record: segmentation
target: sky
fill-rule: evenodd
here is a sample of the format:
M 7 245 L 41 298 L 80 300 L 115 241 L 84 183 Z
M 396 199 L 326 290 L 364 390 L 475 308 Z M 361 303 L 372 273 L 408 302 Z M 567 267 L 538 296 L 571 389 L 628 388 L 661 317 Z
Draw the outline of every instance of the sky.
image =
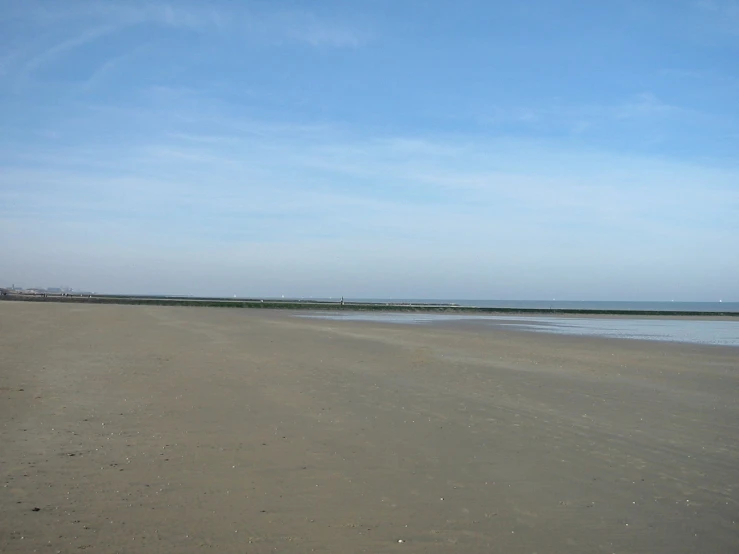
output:
M 268 1 L 0 0 L 0 286 L 70 287 L 94 292 L 299 297 L 615 300 L 739 300 L 739 0 L 482 1 L 466 0 Z

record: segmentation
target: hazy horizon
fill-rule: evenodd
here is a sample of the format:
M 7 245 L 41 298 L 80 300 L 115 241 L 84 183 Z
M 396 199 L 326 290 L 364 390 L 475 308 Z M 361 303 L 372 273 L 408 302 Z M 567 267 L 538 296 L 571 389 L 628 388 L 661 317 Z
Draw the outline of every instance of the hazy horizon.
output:
M 734 0 L 623 1 L 615 3 L 439 1 L 421 5 L 414 2 L 213 2 L 0 0 L 4 17 L 0 24 L 0 283 L 116 293 L 221 296 L 654 301 L 738 301 L 739 294 L 739 3 Z
M 351 302 L 381 302 L 390 301 L 405 302 L 410 301 L 427 302 L 462 302 L 483 303 L 474 305 L 485 307 L 487 304 L 504 303 L 517 304 L 553 303 L 557 305 L 572 303 L 597 304 L 615 304 L 619 303 L 628 304 L 710 304 L 739 305 L 739 300 L 718 298 L 712 299 L 674 300 L 674 298 L 640 299 L 629 298 L 615 299 L 589 298 L 512 298 L 508 297 L 494 298 L 478 298 L 461 296 L 455 297 L 423 297 L 417 296 L 397 297 L 363 297 L 339 295 L 326 296 L 306 295 L 246 295 L 175 293 L 163 291 L 142 291 L 134 292 L 123 290 L 109 290 L 103 289 L 94 291 L 65 286 L 41 285 L 24 286 L 14 283 L 8 284 L 0 283 L 1 288 L 14 286 L 16 290 L 39 290 L 58 289 L 64 292 L 88 294 L 103 295 L 170 297 L 183 297 L 225 299 L 246 299 L 339 301 L 341 299 Z

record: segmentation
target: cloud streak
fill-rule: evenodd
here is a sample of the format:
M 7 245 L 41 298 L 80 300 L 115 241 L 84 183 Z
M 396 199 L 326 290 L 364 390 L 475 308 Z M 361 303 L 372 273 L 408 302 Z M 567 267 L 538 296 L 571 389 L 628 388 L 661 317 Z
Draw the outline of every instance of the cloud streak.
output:
M 589 225 L 592 233 L 666 233 L 681 237 L 686 220 L 712 236 L 711 223 L 738 221 L 739 192 L 733 186 L 739 177 L 736 172 L 710 170 L 689 164 L 665 163 L 574 150 L 523 140 L 499 140 L 482 143 L 460 142 L 451 137 L 434 141 L 409 138 L 361 139 L 313 132 L 300 128 L 275 130 L 269 124 L 251 138 L 228 135 L 171 134 L 139 145 L 122 155 L 116 148 L 89 147 L 75 160 L 74 152 L 57 152 L 57 158 L 26 159 L 22 167 L 4 172 L 0 182 L 5 195 L 6 214 L 36 212 L 40 218 L 56 207 L 57 217 L 81 222 L 111 205 L 123 217 L 136 216 L 155 227 L 161 219 L 155 212 L 165 205 L 176 220 L 195 207 L 218 230 L 240 225 L 229 217 L 283 219 L 278 235 L 289 241 L 310 230 L 338 237 L 353 229 L 366 239 L 383 229 L 418 229 L 417 236 L 439 237 L 434 221 L 443 212 L 447 221 L 454 222 L 454 236 L 477 241 L 504 228 L 566 234 Z M 288 221 L 301 216 L 309 219 L 296 226 Z M 535 158 L 539 169 L 529 167 Z
M 75 49 L 83 47 L 115 31 L 115 26 L 110 25 L 108 26 L 102 26 L 86 31 L 79 35 L 74 37 L 68 38 L 48 48 L 42 52 L 36 55 L 25 64 L 22 70 L 22 80 L 26 79 L 35 71 L 45 65 L 53 63 L 60 57 L 67 54 Z
M 459 289 L 467 296 L 616 296 L 620 276 L 646 284 L 644 295 L 655 297 L 672 275 L 693 275 L 706 292 L 718 286 L 736 292 L 739 261 L 725 254 L 739 249 L 739 167 L 736 163 L 735 103 L 728 86 L 736 70 L 722 57 L 726 36 L 706 54 L 708 79 L 695 78 L 684 54 L 693 43 L 647 27 L 657 8 L 618 18 L 620 8 L 592 8 L 571 14 L 576 29 L 618 29 L 611 38 L 594 35 L 585 52 L 580 39 L 528 13 L 480 1 L 463 19 L 447 18 L 446 8 L 416 13 L 404 3 L 375 4 L 228 2 L 101 1 L 33 2 L 7 6 L 12 26 L 0 27 L 0 121 L 0 230 L 11 245 L 2 262 L 23 281 L 41 279 L 48 266 L 69 284 L 99 289 L 102 282 L 152 293 L 146 285 L 217 292 L 268 293 L 291 286 L 293 294 L 337 290 L 356 295 L 456 296 Z M 678 15 L 664 13 L 672 30 L 685 23 L 679 14 L 696 9 L 686 5 Z M 260 290 L 231 289 L 247 281 Z M 679 58 L 687 66 L 667 72 Z M 494 32 L 481 21 L 497 21 Z
M 0 60 L 0 78 L 13 79 L 16 93 L 30 85 L 34 73 L 78 52 L 85 52 L 102 39 L 117 33 L 128 33 L 154 26 L 187 32 L 229 41 L 233 44 L 260 44 L 268 46 L 292 45 L 316 48 L 355 48 L 365 43 L 370 37 L 367 27 L 333 17 L 326 17 L 310 11 L 295 9 L 290 10 L 233 3 L 211 7 L 196 3 L 88 1 L 45 4 L 29 2 L 28 10 L 14 12 L 15 25 L 26 30 L 4 45 L 7 53 Z M 129 51 L 114 57 L 131 56 Z

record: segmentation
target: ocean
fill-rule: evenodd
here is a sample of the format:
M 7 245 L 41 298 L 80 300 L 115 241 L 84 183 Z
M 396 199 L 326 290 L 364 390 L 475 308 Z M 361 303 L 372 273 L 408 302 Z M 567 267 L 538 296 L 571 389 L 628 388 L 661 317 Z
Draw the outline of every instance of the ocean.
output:
M 645 340 L 739 347 L 739 321 L 715 320 L 706 320 L 664 316 L 657 318 L 619 317 L 605 318 L 583 317 L 524 316 L 411 313 L 358 312 L 318 312 L 307 314 L 299 314 L 294 317 L 325 319 L 336 321 L 363 321 L 388 323 L 421 325 L 441 322 L 468 321 L 472 320 L 495 327 L 507 327 L 533 332 L 625 339 Z
M 578 301 L 556 300 L 476 300 L 442 299 L 356 299 L 346 298 L 345 300 L 351 302 L 392 303 L 454 304 L 467 307 L 528 309 L 545 310 L 594 310 L 653 311 L 702 312 L 739 312 L 739 302 L 687 302 L 665 301 Z

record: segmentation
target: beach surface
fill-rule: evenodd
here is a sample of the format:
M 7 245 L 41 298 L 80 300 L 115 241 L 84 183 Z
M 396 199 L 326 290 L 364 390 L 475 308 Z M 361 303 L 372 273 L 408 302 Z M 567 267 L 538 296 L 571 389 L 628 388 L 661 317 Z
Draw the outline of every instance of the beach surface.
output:
M 0 302 L 0 552 L 167 552 L 333 552 L 626 553 L 739 552 L 739 348 L 540 334 L 467 322 L 414 325 L 309 319 L 267 310 Z

